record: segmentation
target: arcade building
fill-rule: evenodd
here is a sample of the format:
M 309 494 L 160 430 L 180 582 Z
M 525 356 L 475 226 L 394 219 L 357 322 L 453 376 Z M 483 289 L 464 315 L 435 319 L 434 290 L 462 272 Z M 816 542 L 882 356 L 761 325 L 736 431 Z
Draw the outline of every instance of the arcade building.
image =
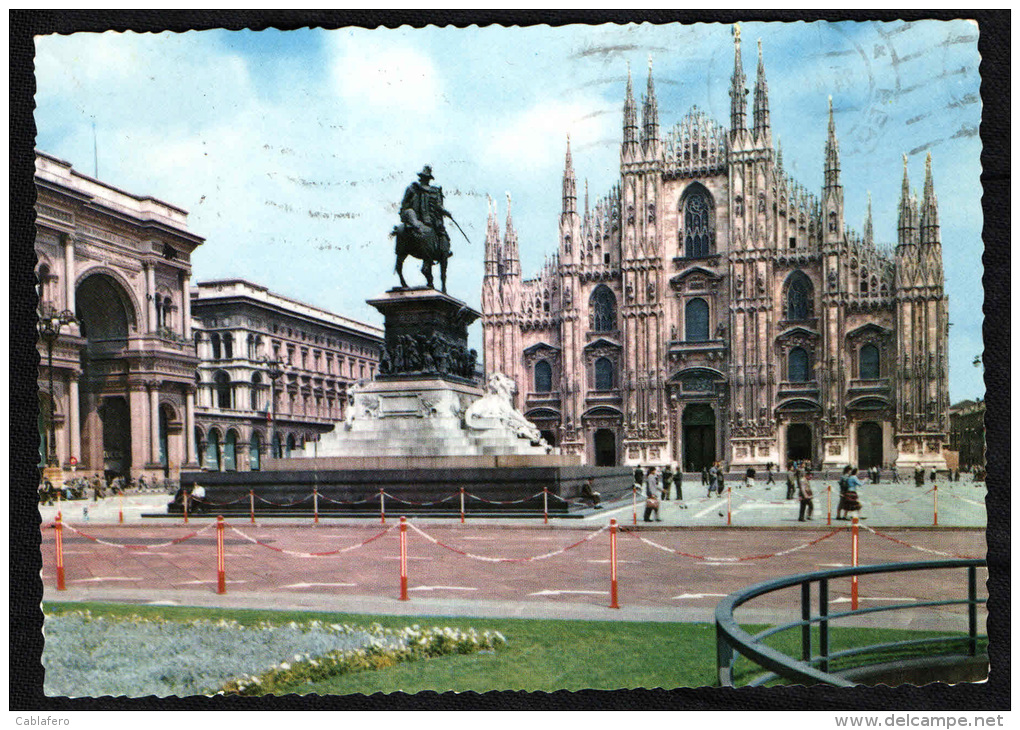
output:
M 47 466 L 45 476 L 55 483 L 74 474 L 158 478 L 175 477 L 183 469 L 198 465 L 194 431 L 197 357 L 191 331 L 189 291 L 192 253 L 204 240 L 187 230 L 187 211 L 154 198 L 129 193 L 83 174 L 64 161 L 37 151 L 35 179 L 37 193 L 35 253 L 40 325 L 39 411 L 40 465 Z

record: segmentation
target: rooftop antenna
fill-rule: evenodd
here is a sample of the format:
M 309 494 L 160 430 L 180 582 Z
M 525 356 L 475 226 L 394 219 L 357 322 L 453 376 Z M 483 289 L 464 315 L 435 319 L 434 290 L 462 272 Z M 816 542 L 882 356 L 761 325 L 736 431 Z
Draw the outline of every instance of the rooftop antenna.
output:
M 93 115 L 92 120 L 93 141 L 94 153 L 94 178 L 98 180 L 98 161 L 97 142 L 96 125 L 95 118 Z

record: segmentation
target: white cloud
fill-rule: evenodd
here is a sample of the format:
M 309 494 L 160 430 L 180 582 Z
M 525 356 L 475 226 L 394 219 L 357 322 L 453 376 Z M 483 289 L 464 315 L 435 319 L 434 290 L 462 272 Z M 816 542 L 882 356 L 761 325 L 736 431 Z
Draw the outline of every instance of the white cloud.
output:
M 404 44 L 390 33 L 380 31 L 350 31 L 331 36 L 331 44 L 334 54 L 331 71 L 336 89 L 346 102 L 377 109 L 383 109 L 398 114 L 404 109 L 413 109 L 420 113 L 427 113 L 437 109 L 442 93 L 441 79 L 430 57 L 409 45 Z
M 505 118 L 482 140 L 486 157 L 495 160 L 516 171 L 532 169 L 558 169 L 562 164 L 567 133 L 570 137 L 574 149 L 598 142 L 611 134 L 618 120 L 614 114 L 593 115 L 592 111 L 600 108 L 605 104 L 598 97 L 589 97 L 567 102 L 556 100 L 543 100 L 515 115 Z

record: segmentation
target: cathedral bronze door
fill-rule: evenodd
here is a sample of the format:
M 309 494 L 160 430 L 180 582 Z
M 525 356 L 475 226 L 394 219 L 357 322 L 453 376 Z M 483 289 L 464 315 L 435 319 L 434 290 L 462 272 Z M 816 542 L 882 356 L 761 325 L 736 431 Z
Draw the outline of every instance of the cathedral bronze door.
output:
M 863 422 L 858 427 L 857 434 L 858 468 L 867 469 L 876 466 L 882 467 L 883 461 L 883 439 L 881 426 L 875 422 Z
M 682 418 L 683 444 L 683 470 L 687 472 L 699 472 L 713 464 L 716 459 L 716 428 L 714 411 L 711 406 L 704 404 L 692 404 L 685 408 Z
M 597 429 L 594 435 L 595 466 L 617 466 L 616 441 L 613 431 L 606 429 Z
M 812 431 L 810 425 L 803 423 L 794 423 L 787 427 L 786 441 L 787 447 L 787 464 L 797 461 L 805 460 L 812 464 L 814 457 L 812 443 Z

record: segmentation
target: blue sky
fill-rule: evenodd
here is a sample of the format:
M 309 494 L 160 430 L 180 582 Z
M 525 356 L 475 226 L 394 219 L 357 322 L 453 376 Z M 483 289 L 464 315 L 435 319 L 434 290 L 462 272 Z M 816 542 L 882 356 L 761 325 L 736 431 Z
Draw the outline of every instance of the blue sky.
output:
M 393 286 L 391 229 L 403 189 L 428 162 L 447 193 L 447 204 L 472 241 L 454 238 L 449 290 L 475 307 L 479 306 L 487 194 L 497 200 L 502 223 L 509 191 L 526 277 L 555 250 L 565 138 L 570 133 L 578 179 L 588 179 L 593 202 L 617 181 L 623 100 L 628 62 L 640 95 L 652 55 L 661 125 L 666 130 L 695 104 L 728 127 L 733 28 L 717 24 L 646 24 L 520 28 L 219 31 L 153 34 L 111 33 L 37 37 L 37 146 L 93 174 L 92 119 L 97 127 L 99 177 L 121 188 L 162 198 L 190 211 L 190 229 L 208 239 L 193 259 L 195 280 L 240 276 L 265 284 L 279 292 L 378 325 L 380 316 L 363 301 Z M 925 153 L 930 149 L 939 199 L 950 315 L 950 388 L 952 401 L 983 396 L 982 372 L 971 363 L 981 351 L 980 105 L 976 25 L 965 21 L 908 23 L 743 23 L 745 74 L 753 87 L 758 39 L 762 40 L 770 91 L 773 133 L 781 139 L 786 168 L 812 192 L 821 189 L 828 95 L 832 94 L 840 143 L 847 223 L 860 231 L 870 190 L 878 242 L 894 244 L 903 153 L 908 155 L 912 186 L 922 188 Z M 420 280 L 412 261 L 409 284 Z

